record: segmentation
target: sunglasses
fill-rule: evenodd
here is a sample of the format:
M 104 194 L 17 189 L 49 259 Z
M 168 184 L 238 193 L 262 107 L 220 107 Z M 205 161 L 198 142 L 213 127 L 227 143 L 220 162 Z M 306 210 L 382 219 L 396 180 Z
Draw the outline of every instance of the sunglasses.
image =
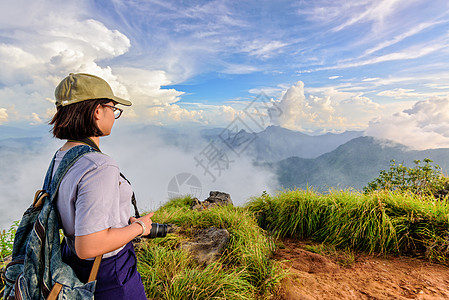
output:
M 121 115 L 123 111 L 123 110 L 114 106 L 106 104 L 102 104 L 102 106 L 105 106 L 111 108 L 113 111 L 115 119 L 118 119 Z

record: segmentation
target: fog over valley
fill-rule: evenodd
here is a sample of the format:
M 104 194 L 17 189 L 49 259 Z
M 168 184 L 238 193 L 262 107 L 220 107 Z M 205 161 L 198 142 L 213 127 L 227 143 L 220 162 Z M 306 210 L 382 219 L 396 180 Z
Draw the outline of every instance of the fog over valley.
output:
M 176 184 L 169 186 L 170 181 L 179 174 L 187 173 L 198 179 L 200 184 L 189 185 L 189 182 L 178 182 L 179 194 L 191 194 L 201 200 L 207 199 L 209 191 L 217 190 L 230 193 L 234 204 L 241 205 L 250 197 L 259 195 L 264 191 L 272 192 L 279 188 L 275 175 L 270 171 L 254 166 L 251 158 L 243 154 L 239 156 L 234 155 L 230 152 L 226 154 L 229 158 L 228 162 L 222 159 L 219 171 L 218 164 L 209 166 L 209 174 L 199 165 L 195 158 L 199 160 L 203 159 L 203 166 L 208 163 L 201 153 L 211 142 L 201 138 L 198 132 L 190 131 L 182 134 L 156 127 L 136 127 L 120 128 L 116 126 L 112 135 L 101 139 L 101 150 L 116 160 L 122 172 L 131 183 L 136 195 L 138 206 L 141 211 L 155 210 L 169 199 L 169 191 L 173 197 L 176 193 Z M 22 214 L 31 203 L 36 190 L 41 189 L 48 165 L 56 150 L 64 143 L 47 134 L 43 137 L 0 140 L 0 204 L 3 208 L 0 212 L 0 228 L 7 229 L 13 221 L 19 220 Z

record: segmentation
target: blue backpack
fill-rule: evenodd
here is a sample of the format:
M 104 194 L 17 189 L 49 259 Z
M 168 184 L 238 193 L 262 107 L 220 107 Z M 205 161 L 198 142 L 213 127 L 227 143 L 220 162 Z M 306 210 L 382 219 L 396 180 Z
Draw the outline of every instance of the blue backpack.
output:
M 93 147 L 81 145 L 71 148 L 63 158 L 52 180 L 54 161 L 54 157 L 45 177 L 43 189 L 36 192 L 33 203 L 24 214 L 15 235 L 12 256 L 12 262 L 7 265 L 5 272 L 6 283 L 5 281 L 4 299 L 69 299 L 94 299 L 94 294 L 96 283 L 96 277 L 101 260 L 101 255 L 96 258 L 91 271 L 88 283 L 84 283 L 79 280 L 71 267 L 62 261 L 61 251 L 60 222 L 56 206 L 56 196 L 63 177 L 74 163 L 85 154 L 96 151 Z

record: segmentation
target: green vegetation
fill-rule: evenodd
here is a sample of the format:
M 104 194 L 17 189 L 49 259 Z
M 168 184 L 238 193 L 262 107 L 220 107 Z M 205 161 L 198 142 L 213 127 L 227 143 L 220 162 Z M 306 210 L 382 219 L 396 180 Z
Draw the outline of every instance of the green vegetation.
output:
M 424 161 L 425 165 L 420 165 L 421 161 L 417 160 L 414 161 L 415 167 L 411 168 L 407 167 L 402 164 L 397 164 L 393 159 L 390 163 L 390 171 L 382 170 L 378 178 L 368 184 L 364 189 L 365 193 L 369 193 L 378 190 L 387 190 L 405 192 L 409 192 L 418 195 L 437 195 L 439 191 L 447 189 L 449 185 L 449 179 L 443 175 L 439 166 L 438 165 L 432 166 L 432 160 L 426 158 Z
M 4 268 L 6 265 L 4 259 L 12 253 L 14 238 L 17 227 L 19 223 L 19 221 L 17 221 L 13 223 L 13 224 L 9 229 L 8 231 L 4 230 L 0 233 L 0 269 Z M 0 277 L 0 297 L 3 295 L 4 285 L 3 277 Z
M 225 207 L 219 207 L 199 212 L 188 209 L 192 200 L 188 197 L 169 202 L 158 210 L 153 218 L 154 222 L 174 224 L 182 228 L 181 235 L 170 234 L 163 238 L 148 240 L 138 251 L 138 268 L 142 276 L 148 298 L 164 299 L 257 299 L 266 298 L 274 293 L 281 279 L 286 273 L 277 263 L 269 259 L 275 247 L 273 240 L 267 236 L 257 224 L 252 214 L 245 209 L 231 206 Z M 230 241 L 221 259 L 207 266 L 198 265 L 186 252 L 181 251 L 178 247 L 183 239 L 191 237 L 196 229 L 213 227 L 228 229 L 230 236 Z
M 2 263 L 6 257 L 12 253 L 14 238 L 16 230 L 19 224 L 19 221 L 15 221 L 8 231 L 4 230 L 0 233 L 0 258 Z
M 273 197 L 265 193 L 261 196 L 253 199 L 247 204 L 247 209 L 256 215 L 259 225 L 279 237 L 294 237 L 300 239 L 310 238 L 315 241 L 333 245 L 340 249 L 349 249 L 373 253 L 387 254 L 418 255 L 440 263 L 447 263 L 449 256 L 449 206 L 446 202 L 424 201 L 426 197 L 409 194 L 402 194 L 395 192 L 373 192 L 368 195 L 356 192 L 337 191 L 326 195 L 318 194 L 312 191 L 301 191 L 282 192 Z
M 201 211 L 190 210 L 192 199 L 188 197 L 172 200 L 157 210 L 153 218 L 153 222 L 174 224 L 179 229 L 163 238 L 145 239 L 137 246 L 138 266 L 148 297 L 154 299 L 268 299 L 275 295 L 281 281 L 288 273 L 280 264 L 272 259 L 274 249 L 283 247 L 282 241 L 275 238 L 290 237 L 311 240 L 315 243 L 306 245 L 306 250 L 331 257 L 343 266 L 353 265 L 355 251 L 379 254 L 407 255 L 424 257 L 434 262 L 449 264 L 449 205 L 444 201 L 434 201 L 433 195 L 420 192 L 416 194 L 399 188 L 392 191 L 383 190 L 366 193 L 351 191 L 333 191 L 327 194 L 320 194 L 311 190 L 298 190 L 281 192 L 275 195 L 270 195 L 264 192 L 261 196 L 252 198 L 245 207 L 218 207 Z M 197 230 L 210 227 L 225 228 L 230 232 L 230 240 L 220 259 L 208 265 L 202 265 L 196 262 L 191 255 L 179 247 L 183 242 L 192 238 Z M 5 231 L 0 235 L 2 260 L 10 252 L 16 224 L 9 231 Z

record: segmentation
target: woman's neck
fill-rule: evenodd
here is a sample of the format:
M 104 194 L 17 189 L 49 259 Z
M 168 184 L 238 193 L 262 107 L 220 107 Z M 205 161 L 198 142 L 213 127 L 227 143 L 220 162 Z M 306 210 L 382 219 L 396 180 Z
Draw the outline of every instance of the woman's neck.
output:
M 76 146 L 83 145 L 84 145 L 84 143 L 75 141 L 67 141 L 60 149 L 60 151 L 66 151 Z M 88 138 L 91 139 L 99 148 L 99 144 L 100 140 L 99 137 L 92 137 Z

